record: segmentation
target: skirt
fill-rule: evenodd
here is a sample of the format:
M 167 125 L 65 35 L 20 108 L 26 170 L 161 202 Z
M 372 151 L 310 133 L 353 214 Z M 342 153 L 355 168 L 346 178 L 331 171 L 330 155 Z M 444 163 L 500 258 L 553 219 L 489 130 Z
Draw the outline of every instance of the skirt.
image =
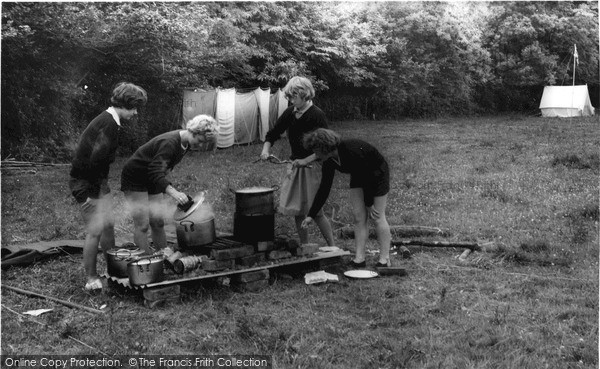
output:
M 307 215 L 313 202 L 321 181 L 321 163 L 316 162 L 312 162 L 310 167 L 301 167 L 292 169 L 291 164 L 287 165 L 285 175 L 282 181 L 279 203 L 279 212 L 285 215 L 294 216 L 298 216 Z M 322 214 L 321 210 L 318 215 Z

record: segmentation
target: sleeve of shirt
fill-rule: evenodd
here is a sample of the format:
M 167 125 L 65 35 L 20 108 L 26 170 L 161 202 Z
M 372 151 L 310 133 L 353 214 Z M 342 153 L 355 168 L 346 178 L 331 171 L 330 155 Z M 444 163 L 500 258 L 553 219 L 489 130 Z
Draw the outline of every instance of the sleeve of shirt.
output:
M 320 113 L 316 116 L 315 125 L 315 129 L 318 128 L 328 128 L 328 124 L 326 116 L 321 110 Z
M 158 143 L 159 146 L 152 160 L 148 165 L 148 180 L 152 183 L 164 193 L 166 189 L 170 184 L 170 181 L 166 178 L 168 171 L 169 165 L 176 151 L 176 147 L 172 145 L 172 143 L 168 141 L 163 141 Z
M 115 158 L 114 157 L 111 151 L 111 141 L 112 137 L 106 129 L 99 131 L 91 150 L 90 159 L 90 168 L 96 168 L 90 172 L 91 179 L 94 180 L 108 177 L 110 161 Z
M 322 178 L 318 189 L 308 214 L 313 220 L 319 212 L 326 201 L 329 195 L 333 182 L 335 171 L 333 165 L 326 161 L 322 167 Z
M 267 132 L 265 140 L 273 145 L 281 136 L 288 128 L 290 124 L 290 111 L 289 107 L 277 120 L 273 128 Z

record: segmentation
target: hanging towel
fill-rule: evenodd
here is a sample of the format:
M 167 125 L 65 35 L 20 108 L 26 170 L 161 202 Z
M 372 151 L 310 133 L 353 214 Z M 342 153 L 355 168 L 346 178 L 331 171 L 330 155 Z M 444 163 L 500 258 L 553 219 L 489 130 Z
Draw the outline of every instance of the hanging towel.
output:
M 217 148 L 224 148 L 232 146 L 235 142 L 235 106 L 236 92 L 234 88 L 231 89 L 217 90 L 217 104 L 215 118 L 219 125 L 219 134 L 217 144 Z

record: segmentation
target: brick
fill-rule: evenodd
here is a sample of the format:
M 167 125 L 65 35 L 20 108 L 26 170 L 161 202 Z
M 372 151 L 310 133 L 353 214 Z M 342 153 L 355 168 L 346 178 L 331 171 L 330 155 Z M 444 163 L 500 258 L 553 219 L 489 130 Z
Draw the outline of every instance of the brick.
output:
M 268 259 L 272 260 L 276 260 L 280 259 L 289 258 L 292 256 L 290 251 L 284 250 L 274 250 L 268 253 Z
M 282 249 L 286 249 L 288 244 L 289 237 L 283 236 L 277 236 L 274 241 L 274 249 L 277 250 Z
M 295 239 L 290 238 L 288 241 L 287 246 L 287 250 L 294 250 L 300 247 L 300 242 Z
M 304 256 L 313 254 L 318 251 L 319 247 L 319 245 L 315 243 L 310 243 L 312 244 L 304 244 L 298 247 L 294 250 L 295 255 L 300 256 Z
M 233 269 L 235 266 L 235 260 L 233 259 L 223 260 L 219 260 L 209 259 L 202 262 L 202 268 L 206 271 L 211 272 L 220 271 L 226 269 Z
M 234 259 L 243 257 L 251 255 L 255 253 L 254 247 L 251 245 L 242 245 L 244 246 L 230 248 L 226 249 L 213 249 L 211 252 L 211 257 L 216 260 L 221 260 Z
M 275 251 L 276 250 L 293 250 L 301 245 L 300 244 L 296 239 L 295 239 L 285 236 L 279 236 L 275 239 L 274 244 Z
M 266 256 L 265 253 L 256 253 L 256 254 L 236 259 L 236 264 L 243 266 L 250 267 L 251 267 L 257 264 L 266 260 Z
M 260 280 L 268 280 L 270 275 L 268 268 L 262 270 L 234 275 L 232 277 L 232 281 L 237 284 L 241 283 L 245 283 L 252 282 Z
M 143 289 L 143 295 L 146 300 L 151 301 L 155 301 L 164 299 L 172 297 L 178 297 L 180 294 L 180 285 L 173 285 L 171 286 L 158 287 Z
M 267 280 L 257 280 L 259 281 L 255 281 L 246 283 L 235 284 L 237 285 L 232 286 L 233 289 L 240 292 L 257 292 L 269 286 L 269 281 Z
M 257 242 L 256 247 L 257 252 L 264 252 L 271 251 L 275 249 L 275 243 L 272 241 L 260 241 L 262 242 Z

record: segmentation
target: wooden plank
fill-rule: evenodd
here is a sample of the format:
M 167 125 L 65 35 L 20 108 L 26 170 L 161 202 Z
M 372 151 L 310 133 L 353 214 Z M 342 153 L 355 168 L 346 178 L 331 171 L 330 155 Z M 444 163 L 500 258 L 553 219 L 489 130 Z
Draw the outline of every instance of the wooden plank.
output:
M 351 255 L 349 251 L 340 250 L 340 251 L 317 253 L 316 256 L 308 258 L 306 257 L 299 258 L 297 257 L 292 260 L 282 261 L 273 264 L 237 270 L 220 272 L 218 273 L 213 273 L 205 275 L 179 279 L 174 280 L 170 280 L 148 284 L 144 286 L 137 286 L 142 288 L 146 287 L 147 288 L 187 282 L 198 281 L 213 278 L 245 273 L 267 269 L 309 262 L 313 261 L 342 256 Z

